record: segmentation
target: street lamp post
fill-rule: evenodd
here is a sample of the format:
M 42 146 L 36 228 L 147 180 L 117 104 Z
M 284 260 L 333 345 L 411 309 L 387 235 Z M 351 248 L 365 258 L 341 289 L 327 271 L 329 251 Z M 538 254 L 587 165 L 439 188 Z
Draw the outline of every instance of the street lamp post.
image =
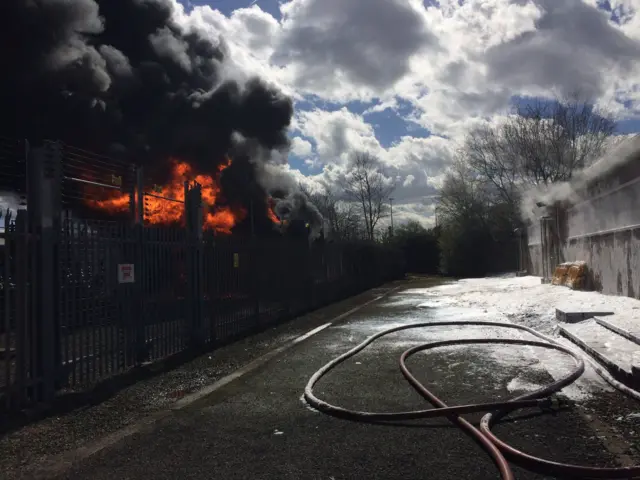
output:
M 394 198 L 392 197 L 389 198 L 390 204 L 390 213 L 391 231 L 391 237 L 393 237 L 393 232 L 394 234 L 393 228 L 394 230 L 393 219 L 393 202 Z

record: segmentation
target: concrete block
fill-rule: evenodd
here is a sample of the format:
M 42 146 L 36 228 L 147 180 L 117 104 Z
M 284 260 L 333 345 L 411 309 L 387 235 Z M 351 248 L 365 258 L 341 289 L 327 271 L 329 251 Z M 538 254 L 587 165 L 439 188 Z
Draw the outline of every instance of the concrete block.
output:
M 563 307 L 559 308 L 556 308 L 556 319 L 561 322 L 568 323 L 575 323 L 590 319 L 596 317 L 612 315 L 614 314 L 614 312 L 608 311 L 598 311 L 582 310 L 578 308 L 570 308 Z
M 636 390 L 640 385 L 640 352 L 634 352 L 632 359 L 631 370 L 632 374 L 632 378 L 635 384 L 634 387 Z
M 610 318 L 600 318 L 599 316 L 595 316 L 594 319 L 598 324 L 625 338 L 638 345 L 640 345 L 640 334 L 636 331 L 632 330 L 619 319 L 618 320 L 615 316 Z M 640 355 L 639 353 L 637 365 L 640 367 Z M 634 326 L 630 327 L 634 329 Z
M 579 324 L 560 326 L 559 333 L 573 342 L 608 370 L 614 378 L 632 388 L 637 388 L 640 378 L 640 362 L 637 358 L 637 345 L 617 334 L 603 327 L 593 320 L 589 320 Z

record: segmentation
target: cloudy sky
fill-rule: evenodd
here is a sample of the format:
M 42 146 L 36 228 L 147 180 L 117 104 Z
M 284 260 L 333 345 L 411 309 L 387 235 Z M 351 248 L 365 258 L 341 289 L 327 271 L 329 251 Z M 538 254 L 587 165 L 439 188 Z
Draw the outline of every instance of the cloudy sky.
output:
M 176 19 L 187 28 L 203 29 L 224 44 L 230 53 L 229 75 L 258 75 L 280 86 L 295 99 L 295 119 L 291 131 L 292 149 L 289 161 L 291 172 L 312 185 L 333 182 L 344 168 L 350 151 L 367 150 L 379 156 L 397 183 L 394 212 L 402 219 L 416 218 L 426 224 L 432 222 L 433 196 L 456 147 L 470 127 L 483 122 L 496 122 L 508 112 L 509 106 L 533 97 L 549 98 L 579 90 L 619 117 L 621 134 L 640 131 L 640 0 L 228 0 L 181 0 L 176 5 Z

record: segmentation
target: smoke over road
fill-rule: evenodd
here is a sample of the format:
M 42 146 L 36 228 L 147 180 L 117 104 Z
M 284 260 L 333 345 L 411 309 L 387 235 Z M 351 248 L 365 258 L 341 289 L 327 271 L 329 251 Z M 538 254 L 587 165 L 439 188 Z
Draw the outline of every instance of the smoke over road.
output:
M 256 173 L 256 160 L 241 152 L 242 148 L 234 138 L 250 140 L 252 150 L 261 149 L 260 161 L 269 161 L 271 151 L 286 152 L 289 146 L 287 132 L 293 113 L 292 101 L 276 88 L 256 77 L 240 83 L 228 74 L 234 67 L 223 42 L 194 30 L 187 30 L 176 22 L 175 4 L 170 0 L 2 0 L 0 8 L 3 24 L 0 34 L 0 58 L 3 74 L 0 78 L 1 135 L 15 138 L 56 139 L 94 151 L 120 157 L 143 165 L 156 176 L 168 175 L 171 158 L 178 158 L 202 173 L 212 173 L 234 150 L 234 163 L 223 175 L 224 196 L 247 195 L 242 199 L 246 204 L 252 199 L 265 205 L 266 193 Z

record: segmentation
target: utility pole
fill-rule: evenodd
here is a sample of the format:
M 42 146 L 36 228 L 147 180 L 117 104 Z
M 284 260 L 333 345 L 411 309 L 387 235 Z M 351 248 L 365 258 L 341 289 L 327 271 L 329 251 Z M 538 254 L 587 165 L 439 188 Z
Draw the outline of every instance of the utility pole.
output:
M 391 229 L 390 233 L 392 238 L 394 233 L 393 217 L 393 202 L 394 198 L 392 197 L 389 198 L 390 204 L 390 215 Z

